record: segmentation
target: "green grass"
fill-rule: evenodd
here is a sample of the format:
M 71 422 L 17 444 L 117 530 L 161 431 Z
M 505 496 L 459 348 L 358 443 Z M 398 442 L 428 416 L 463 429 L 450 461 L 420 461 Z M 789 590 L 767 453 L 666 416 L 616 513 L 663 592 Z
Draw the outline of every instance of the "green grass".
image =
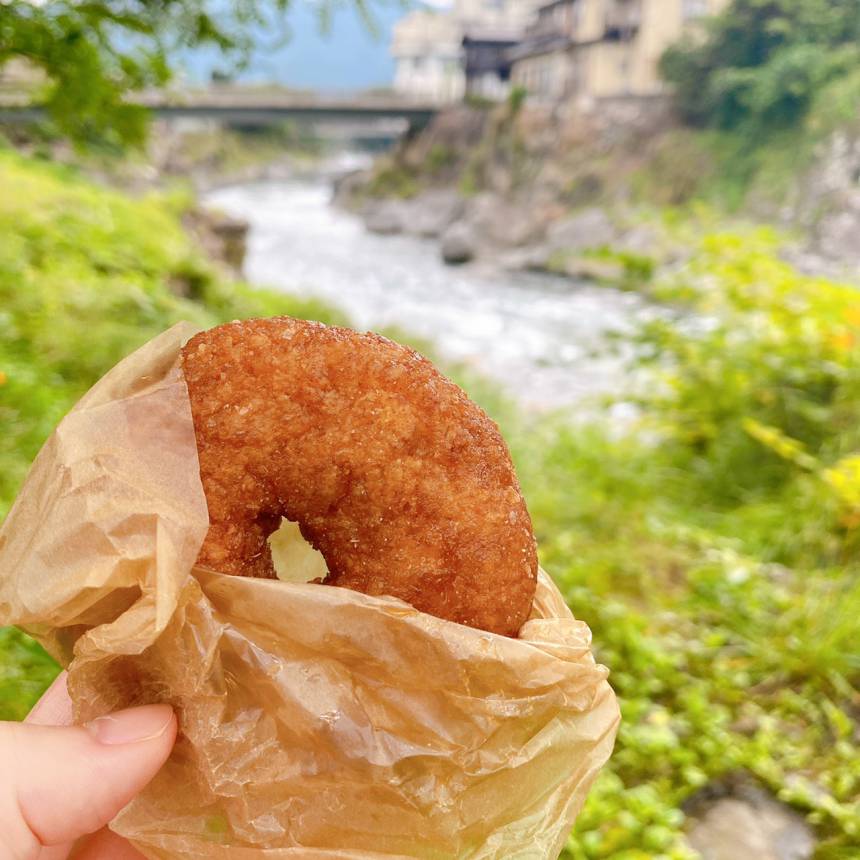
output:
M 703 786 L 739 769 L 748 772 L 809 818 L 821 843 L 815 860 L 860 857 L 860 693 L 860 574 L 855 548 L 860 487 L 852 483 L 851 452 L 858 450 L 860 354 L 853 335 L 860 321 L 859 295 L 823 281 L 802 278 L 778 262 L 761 236 L 712 238 L 672 282 L 653 285 L 669 305 L 704 309 L 715 322 L 707 330 L 685 335 L 668 321 L 642 328 L 638 351 L 653 383 L 638 397 L 646 434 L 620 435 L 601 423 L 572 426 L 561 417 L 525 417 L 491 385 L 458 368 L 452 373 L 499 422 L 511 446 L 539 538 L 542 559 L 578 617 L 592 625 L 597 658 L 610 667 L 624 717 L 615 754 L 591 794 L 564 855 L 566 860 L 692 858 L 684 836 L 685 804 Z M 69 172 L 0 154 L 0 210 L 0 423 L 0 505 L 8 506 L 37 447 L 76 398 L 116 360 L 178 318 L 205 325 L 229 318 L 284 312 L 332 321 L 339 316 L 329 308 L 223 281 L 200 259 L 178 225 L 180 201 L 154 197 L 135 201 L 90 185 Z M 57 671 L 48 658 L 21 633 L 0 631 L 0 718 L 20 719 Z M 193 299 L 177 298 L 169 285 L 179 283 Z
M 22 720 L 47 687 L 56 676 L 58 669 L 54 661 L 26 635 L 13 628 L 0 628 L 0 720 Z

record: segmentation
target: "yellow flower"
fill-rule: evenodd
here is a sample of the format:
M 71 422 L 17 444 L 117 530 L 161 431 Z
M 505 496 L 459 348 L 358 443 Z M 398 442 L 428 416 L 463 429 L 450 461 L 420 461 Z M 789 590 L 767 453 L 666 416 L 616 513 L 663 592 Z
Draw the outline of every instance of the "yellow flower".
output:
M 851 350 L 854 345 L 855 339 L 853 335 L 849 332 L 841 332 L 831 336 L 830 341 L 831 345 L 838 351 L 843 352 L 847 352 Z
M 0 386 L 3 386 L 6 382 L 8 377 L 7 376 L 5 372 L 1 371 L 0 372 Z
M 850 510 L 860 510 L 860 455 L 853 454 L 845 457 L 829 468 L 823 471 L 822 476 L 832 489 L 841 503 Z

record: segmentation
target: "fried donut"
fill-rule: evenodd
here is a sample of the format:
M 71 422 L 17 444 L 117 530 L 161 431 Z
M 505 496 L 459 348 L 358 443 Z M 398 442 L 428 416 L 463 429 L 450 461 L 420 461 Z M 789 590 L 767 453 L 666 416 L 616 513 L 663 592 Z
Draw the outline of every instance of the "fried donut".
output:
M 372 334 L 281 317 L 230 323 L 194 336 L 182 350 L 182 365 L 188 387 L 210 526 L 197 563 L 224 573 L 271 578 L 276 576 L 267 540 L 284 518 L 297 523 L 305 539 L 323 554 L 330 572 L 324 583 L 375 595 L 394 596 L 431 615 L 513 637 L 530 613 L 536 586 L 537 559 L 534 535 L 509 454 L 497 427 L 460 389 L 414 351 Z

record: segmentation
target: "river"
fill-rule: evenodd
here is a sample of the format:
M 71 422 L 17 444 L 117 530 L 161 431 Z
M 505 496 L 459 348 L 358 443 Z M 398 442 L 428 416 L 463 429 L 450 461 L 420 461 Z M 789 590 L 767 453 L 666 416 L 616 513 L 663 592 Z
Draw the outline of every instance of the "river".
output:
M 250 281 L 302 295 L 325 299 L 346 311 L 357 328 L 376 330 L 396 325 L 434 343 L 442 357 L 466 363 L 498 382 L 527 408 L 544 410 L 581 404 L 586 396 L 617 391 L 623 371 L 621 360 L 604 352 L 607 332 L 625 330 L 644 305 L 637 295 L 546 276 L 504 272 L 484 264 L 453 268 L 442 263 L 436 242 L 404 236 L 380 236 L 368 233 L 359 219 L 331 205 L 330 182 L 320 179 L 241 184 L 207 193 L 205 203 L 250 222 L 245 274 Z

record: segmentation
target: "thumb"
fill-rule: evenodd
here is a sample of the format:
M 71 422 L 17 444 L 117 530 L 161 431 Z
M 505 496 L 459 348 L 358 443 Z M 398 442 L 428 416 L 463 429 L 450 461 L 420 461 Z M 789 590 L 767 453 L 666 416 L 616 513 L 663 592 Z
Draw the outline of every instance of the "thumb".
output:
M 171 708 L 166 705 L 147 705 L 99 718 L 81 727 L 54 727 L 0 722 L 0 830 L 13 857 L 37 857 L 40 847 L 67 843 L 96 830 L 111 821 L 128 802 L 147 785 L 168 757 L 176 737 L 177 723 Z

